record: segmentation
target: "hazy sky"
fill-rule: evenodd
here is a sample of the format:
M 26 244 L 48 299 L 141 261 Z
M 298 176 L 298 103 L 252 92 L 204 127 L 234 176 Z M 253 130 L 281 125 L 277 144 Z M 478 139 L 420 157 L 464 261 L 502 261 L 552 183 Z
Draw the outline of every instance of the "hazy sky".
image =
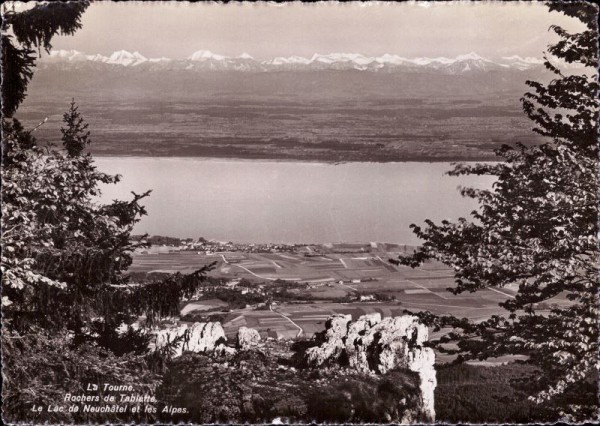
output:
M 231 3 L 226 5 L 214 3 L 148 2 L 96 2 L 89 7 L 82 19 L 83 28 L 73 36 L 58 37 L 53 40 L 54 49 L 74 49 L 89 53 L 107 54 L 122 49 L 139 52 L 148 57 L 184 58 L 197 50 L 204 49 L 233 57 L 246 52 L 258 59 L 292 55 L 311 56 L 315 53 L 345 52 L 360 53 L 371 56 L 389 53 L 408 57 L 429 56 L 455 56 L 473 51 L 485 57 L 494 58 L 515 54 L 540 57 L 553 34 L 548 32 L 549 25 L 559 24 L 579 30 L 578 22 L 555 12 L 550 13 L 542 3 L 519 2 L 381 3 L 360 4 L 314 3 L 269 4 Z

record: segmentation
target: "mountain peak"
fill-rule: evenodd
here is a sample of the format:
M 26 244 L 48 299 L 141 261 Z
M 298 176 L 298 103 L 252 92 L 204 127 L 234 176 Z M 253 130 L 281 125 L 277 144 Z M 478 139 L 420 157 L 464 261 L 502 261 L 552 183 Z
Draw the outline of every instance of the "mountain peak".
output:
M 326 69 L 339 70 L 381 71 L 408 70 L 415 72 L 422 70 L 433 70 L 444 73 L 483 72 L 500 69 L 522 71 L 540 67 L 543 63 L 542 59 L 517 55 L 507 56 L 493 61 L 472 52 L 451 58 L 443 57 L 427 57 L 407 58 L 388 53 L 373 58 L 359 53 L 342 53 L 336 52 L 325 54 L 315 53 L 310 59 L 299 56 L 277 57 L 258 62 L 249 54 L 245 52 L 237 56 L 226 56 L 214 53 L 209 50 L 199 50 L 191 54 L 187 59 L 147 58 L 137 51 L 117 50 L 108 57 L 99 54 L 90 55 L 74 50 L 54 50 L 40 60 L 50 63 L 76 63 L 93 62 L 130 67 L 142 66 L 164 70 L 171 69 L 206 70 L 216 71 L 221 70 L 254 71 L 285 70 L 322 70 Z
M 544 62 L 542 59 L 533 57 L 522 57 L 518 55 L 511 55 L 513 56 L 502 57 L 501 59 L 508 61 L 515 61 L 528 63 L 537 64 L 541 64 Z
M 60 49 L 62 50 L 53 50 L 50 52 L 50 56 L 53 57 L 68 57 L 75 54 L 80 54 L 82 53 L 78 51 L 73 49 L 71 50 L 64 50 Z
M 225 56 L 216 54 L 212 52 L 209 50 L 198 50 L 188 57 L 188 59 L 193 61 L 214 60 L 222 60 L 226 58 Z
M 291 56 L 289 57 L 276 57 L 272 59 L 261 62 L 264 64 L 280 66 L 279 65 L 290 65 L 299 64 L 304 65 L 309 64 L 310 60 L 304 57 L 298 56 Z
M 106 62 L 110 59 L 109 58 L 98 53 L 94 55 L 86 55 L 86 58 L 91 61 L 100 62 Z
M 460 61 L 469 60 L 484 61 L 488 61 L 488 60 L 482 57 L 473 51 L 469 53 L 464 55 L 457 55 L 456 60 Z
M 132 53 L 126 50 L 117 50 L 119 51 L 114 51 L 110 56 L 110 58 L 114 58 L 114 59 L 122 57 L 132 57 L 133 55 Z
M 147 60 L 147 59 L 137 51 L 132 53 L 128 51 L 124 50 L 120 50 L 112 53 L 108 59 L 107 63 L 123 65 L 127 66 L 128 65 L 136 65 Z

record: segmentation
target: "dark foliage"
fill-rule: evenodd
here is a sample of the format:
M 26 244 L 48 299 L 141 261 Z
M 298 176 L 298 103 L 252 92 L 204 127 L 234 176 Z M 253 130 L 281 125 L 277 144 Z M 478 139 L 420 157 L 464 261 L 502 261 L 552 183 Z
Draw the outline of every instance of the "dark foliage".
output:
M 31 131 L 25 130 L 19 120 L 13 118 L 12 120 L 2 120 L 2 153 L 6 153 L 14 151 L 17 149 L 26 151 L 36 146 L 36 138 L 33 136 Z M 15 162 L 24 161 L 26 160 L 26 156 L 22 154 L 15 154 L 11 155 L 2 155 L 2 166 L 7 167 L 11 165 Z
M 76 104 L 74 100 L 72 100 L 69 110 L 63 115 L 63 119 L 65 126 L 60 129 L 62 134 L 62 141 L 63 145 L 66 150 L 69 157 L 75 157 L 81 155 L 86 146 L 92 141 L 88 140 L 91 132 L 87 131 L 89 125 L 85 123 L 83 118 L 79 112 Z
M 42 49 L 50 52 L 52 39 L 56 34 L 71 35 L 81 27 L 80 19 L 83 13 L 89 5 L 89 1 L 41 2 L 28 10 L 21 12 L 10 10 L 3 12 L 2 33 L 2 113 L 4 117 L 12 117 L 19 105 L 25 99 L 27 86 L 33 74 L 36 49 L 39 55 Z M 7 34 L 12 31 L 13 36 Z
M 161 421 L 205 423 L 268 423 L 278 417 L 293 422 L 305 422 L 314 421 L 335 423 L 360 422 L 400 421 L 407 410 L 418 408 L 418 379 L 413 372 L 394 371 L 380 377 L 347 372 L 297 369 L 286 363 L 280 363 L 272 353 L 276 348 L 263 351 L 242 352 L 231 358 L 212 358 L 206 355 L 189 354 L 173 362 L 158 393 L 163 402 L 178 407 L 187 407 L 190 413 L 174 417 L 162 416 Z
M 174 237 L 154 235 L 153 236 L 137 235 L 132 235 L 132 240 L 137 241 L 146 241 L 150 245 L 161 245 L 178 246 L 182 244 L 182 239 Z
M 540 372 L 531 364 L 512 363 L 505 365 L 492 367 L 476 366 L 464 364 L 442 366 L 437 369 L 438 384 L 435 394 L 435 406 L 437 418 L 440 422 L 459 423 L 553 423 L 560 420 L 552 404 L 537 404 L 527 398 L 530 384 Z M 596 395 L 593 383 L 590 377 L 583 386 L 586 392 L 567 392 L 562 398 L 564 404 L 593 405 Z
M 239 290 L 220 287 L 215 287 L 204 293 L 203 298 L 209 299 L 213 297 L 228 303 L 230 309 L 237 309 L 244 308 L 248 305 L 253 305 L 266 302 L 267 298 L 265 295 L 256 293 L 248 293 L 244 294 Z
M 35 52 L 30 49 L 20 49 L 14 46 L 11 36 L 3 34 L 1 38 L 2 58 L 2 63 L 1 67 L 2 73 L 2 83 L 1 87 L 2 95 L 2 115 L 5 117 L 12 117 L 20 103 L 25 99 L 27 86 L 33 75 L 33 69 L 35 66 Z
M 125 413 L 121 416 L 108 413 L 92 414 L 47 411 L 51 405 L 63 405 L 65 394 L 82 393 L 86 382 L 132 385 L 137 393 L 152 394 L 159 380 L 146 354 L 149 339 L 144 329 L 128 327 L 143 315 L 150 325 L 161 317 L 178 313 L 179 300 L 196 292 L 209 266 L 186 276 L 176 274 L 161 282 L 132 285 L 126 272 L 131 262 L 132 250 L 145 244 L 130 241 L 132 228 L 146 212 L 140 201 L 150 193 L 134 194 L 131 201 L 116 200 L 108 204 L 98 203 L 100 185 L 117 183 L 120 178 L 97 171 L 91 155 L 82 153 L 89 140 L 87 128 L 74 103 L 64 117 L 63 141 L 67 155 L 52 148 L 40 149 L 30 130 L 25 130 L 17 120 L 2 120 L 2 304 L 3 418 L 12 422 L 75 422 L 79 423 L 132 421 L 149 422 L 153 420 L 150 416 Z M 31 47 L 50 49 L 50 40 L 56 34 L 71 34 L 80 27 L 79 19 L 89 2 L 38 3 L 24 13 L 4 12 L 3 30 L 12 31 L 21 47 L 16 47 L 12 39 L 3 37 L 3 73 L 3 112 L 6 117 L 12 115 L 24 97 L 27 83 L 32 71 L 33 60 L 22 59 L 32 53 Z M 43 408 L 43 415 L 31 411 L 33 403 Z M 5 84 L 15 84 L 10 90 L 5 90 Z
M 597 43 L 597 6 L 580 2 L 552 2 L 550 8 L 580 19 L 588 27 L 582 33 L 570 34 L 556 25 L 551 28 L 561 39 L 547 50 L 555 57 L 546 59 L 546 67 L 555 77 L 549 83 L 527 82 L 531 89 L 522 99 L 523 110 L 534 124 L 533 131 L 547 138 L 548 142 L 539 146 L 503 146 L 497 153 L 501 162 L 493 164 L 457 165 L 450 175 L 490 175 L 498 177 L 491 191 L 464 187 L 461 194 L 479 201 L 479 209 L 472 213 L 473 222 L 461 217 L 455 224 L 445 221 L 438 225 L 428 220 L 425 227 L 412 225 L 417 236 L 424 240 L 423 246 L 410 256 L 401 256 L 397 262 L 415 267 L 428 259 L 435 259 L 455 269 L 456 287 L 448 289 L 455 294 L 492 287 L 519 286 L 516 296 L 501 304 L 507 312 L 478 323 L 452 316 L 437 316 L 422 312 L 421 318 L 437 329 L 448 327 L 454 330 L 433 343 L 441 351 L 460 355 L 461 359 L 478 359 L 506 355 L 526 355 L 540 373 L 531 382 L 529 395 L 539 403 L 554 399 L 558 411 L 568 420 L 585 420 L 590 413 L 597 419 L 597 400 L 587 407 L 557 396 L 578 388 L 585 394 L 587 378 L 598 376 L 598 269 L 595 261 L 598 257 L 598 122 Z M 559 69 L 559 60 L 577 64 L 581 67 L 565 75 Z
M 117 357 L 110 351 L 88 344 L 71 344 L 68 334 L 58 333 L 48 337 L 41 329 L 37 335 L 20 335 L 10 332 L 3 326 L 2 335 L 3 361 L 2 409 L 4 422 L 11 423 L 28 422 L 32 424 L 53 423 L 69 423 L 90 424 L 100 421 L 113 423 L 130 422 L 152 423 L 154 419 L 150 416 L 142 414 L 137 415 L 130 412 L 122 414 L 96 414 L 84 413 L 82 409 L 77 412 L 48 412 L 48 406 L 67 406 L 72 404 L 65 403 L 65 395 L 97 395 L 104 396 L 107 392 L 86 392 L 87 383 L 101 384 L 110 383 L 115 385 L 128 384 L 135 386 L 135 392 L 141 395 L 152 395 L 160 377 L 148 370 L 146 362 L 142 357 L 130 354 L 124 357 Z M 32 412 L 33 405 L 44 408 L 44 412 Z M 102 405 L 99 403 L 92 403 L 89 405 Z

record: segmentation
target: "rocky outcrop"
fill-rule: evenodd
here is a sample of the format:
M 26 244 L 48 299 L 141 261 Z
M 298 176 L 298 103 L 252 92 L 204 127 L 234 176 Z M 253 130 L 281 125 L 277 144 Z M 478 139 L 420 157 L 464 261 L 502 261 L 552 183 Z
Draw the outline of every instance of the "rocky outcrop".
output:
M 435 360 L 435 354 L 432 348 L 414 348 L 408 352 L 408 361 L 407 365 L 410 370 L 418 373 L 420 380 L 420 387 L 423 411 L 427 420 L 432 422 L 435 421 L 434 396 L 435 389 L 437 384 L 436 373 L 434 366 Z
M 402 316 L 382 319 L 379 313 L 362 316 L 352 323 L 350 315 L 336 315 L 329 318 L 326 323 L 326 330 L 315 337 L 319 345 L 308 349 L 305 354 L 305 361 L 310 366 L 317 367 L 331 365 L 341 365 L 363 373 L 383 374 L 395 368 L 406 368 L 419 374 L 423 416 L 426 421 L 435 421 L 434 392 L 437 382 L 434 366 L 435 356 L 433 350 L 422 346 L 428 339 L 428 329 L 414 316 Z
M 260 342 L 260 335 L 258 331 L 254 329 L 242 326 L 238 329 L 236 345 L 238 349 L 242 350 L 246 350 L 257 346 Z
M 236 351 L 232 348 L 225 346 L 226 339 L 224 330 L 219 322 L 215 322 L 201 323 L 197 322 L 190 326 L 183 324 L 173 327 L 162 329 L 157 332 L 151 345 L 155 350 L 171 345 L 174 352 L 172 356 L 175 357 L 181 356 L 183 352 L 212 352 L 231 353 Z
M 347 333 L 348 325 L 352 319 L 350 315 L 343 315 L 339 314 L 330 317 L 326 322 L 326 329 L 323 334 L 316 337 L 322 344 L 318 347 L 307 349 L 306 356 L 306 360 L 309 366 L 319 366 L 337 362 L 342 357 L 345 346 L 345 340 Z

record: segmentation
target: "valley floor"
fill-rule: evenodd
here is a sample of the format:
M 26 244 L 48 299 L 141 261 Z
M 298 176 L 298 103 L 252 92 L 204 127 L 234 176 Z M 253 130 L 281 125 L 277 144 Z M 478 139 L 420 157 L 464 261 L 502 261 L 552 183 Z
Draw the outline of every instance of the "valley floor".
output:
M 182 304 L 182 315 L 191 320 L 208 315 L 218 315 L 227 335 L 231 337 L 243 326 L 254 328 L 264 337 L 279 339 L 311 338 L 315 332 L 323 330 L 326 319 L 333 314 L 351 314 L 354 319 L 365 314 L 379 312 L 383 317 L 398 316 L 408 312 L 428 311 L 438 314 L 450 314 L 478 321 L 503 312 L 499 304 L 516 293 L 512 288 L 492 289 L 452 296 L 446 289 L 453 286 L 454 280 L 451 270 L 439 263 L 429 263 L 415 269 L 391 264 L 388 259 L 397 258 L 407 247 L 375 244 L 369 245 L 320 245 L 297 252 L 252 253 L 244 252 L 219 252 L 210 254 L 156 247 L 145 254 L 136 253 L 130 270 L 136 277 L 144 273 L 148 276 L 178 271 L 188 273 L 212 262 L 217 262 L 209 276 L 222 280 L 227 291 L 245 295 L 257 292 L 261 295 L 269 294 L 269 289 L 284 286 L 289 289 L 286 300 L 273 299 L 270 303 L 259 303 L 236 308 L 214 296 L 204 296 L 197 300 Z M 447 356 L 438 354 L 438 364 L 450 360 Z M 491 360 L 492 366 L 512 359 Z M 431 337 L 435 337 L 441 333 L 433 333 Z

